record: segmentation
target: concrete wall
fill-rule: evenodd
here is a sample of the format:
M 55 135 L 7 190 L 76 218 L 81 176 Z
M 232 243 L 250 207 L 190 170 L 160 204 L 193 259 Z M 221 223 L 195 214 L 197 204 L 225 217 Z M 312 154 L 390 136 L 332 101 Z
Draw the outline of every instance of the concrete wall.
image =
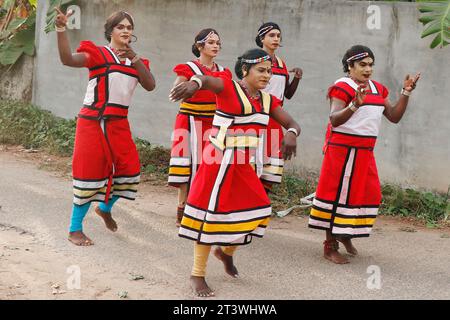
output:
M 406 115 L 400 124 L 394 125 L 384 120 L 376 152 L 381 179 L 385 181 L 446 191 L 450 181 L 450 96 L 449 92 L 450 74 L 450 48 L 432 50 L 428 48 L 431 39 L 419 39 L 423 27 L 418 21 L 419 14 L 415 4 L 360 1 L 296 0 L 246 0 L 193 0 L 111 1 L 78 1 L 82 11 L 81 29 L 68 32 L 74 50 L 81 39 L 89 39 L 103 45 L 102 28 L 105 19 L 112 11 L 123 8 L 134 14 L 137 25 L 136 33 L 140 40 L 134 46 L 137 52 L 150 58 L 152 62 L 152 70 L 157 80 L 157 89 L 149 94 L 141 88 L 136 92 L 130 114 L 133 133 L 157 144 L 170 145 L 170 136 L 178 105 L 169 102 L 167 96 L 175 77 L 171 68 L 192 58 L 190 50 L 195 34 L 203 27 L 215 27 L 221 35 L 223 46 L 218 62 L 233 69 L 236 56 L 255 46 L 254 40 L 257 29 L 263 21 L 275 21 L 282 27 L 284 45 L 278 54 L 286 60 L 288 67 L 300 66 L 304 71 L 304 77 L 294 98 L 286 103 L 286 108 L 298 121 L 303 129 L 298 156 L 293 165 L 312 170 L 319 170 L 322 158 L 321 151 L 329 110 L 325 97 L 328 86 L 343 75 L 340 62 L 345 50 L 354 44 L 365 44 L 371 47 L 376 57 L 374 79 L 384 83 L 391 91 L 391 101 L 398 99 L 404 76 L 408 73 L 422 72 L 422 78 L 410 101 Z M 63 67 L 58 59 L 55 34 L 46 35 L 41 31 L 38 38 L 33 97 L 34 102 L 60 116 L 74 117 L 80 108 L 87 82 L 87 71 Z M 377 4 L 381 10 L 381 29 L 367 29 L 367 9 L 370 4 Z M 48 1 L 40 1 L 38 23 L 43 31 L 45 6 Z
M 14 66 L 0 66 L 0 99 L 8 99 L 21 100 L 30 102 L 32 99 L 32 86 L 33 80 L 34 58 L 29 56 L 23 55 L 16 63 Z

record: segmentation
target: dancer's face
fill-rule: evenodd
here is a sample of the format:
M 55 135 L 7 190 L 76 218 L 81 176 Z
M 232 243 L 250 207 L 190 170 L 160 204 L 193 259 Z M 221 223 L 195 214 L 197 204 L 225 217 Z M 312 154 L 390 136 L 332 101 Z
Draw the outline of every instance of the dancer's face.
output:
M 271 61 L 265 61 L 257 64 L 251 67 L 247 73 L 245 77 L 247 84 L 256 90 L 262 90 L 267 86 L 272 75 L 272 66 Z
M 212 34 L 206 41 L 203 46 L 199 47 L 200 54 L 209 57 L 215 58 L 218 54 L 220 52 L 221 46 L 221 42 L 219 36 L 216 34 Z
M 111 36 L 111 41 L 119 45 L 123 46 L 128 44 L 131 43 L 131 38 L 134 28 L 133 26 L 128 19 L 125 18 L 118 24 L 114 27 Z
M 279 48 L 281 41 L 281 34 L 280 30 L 274 29 L 273 29 L 265 35 L 262 41 L 264 47 L 273 51 L 277 50 Z
M 353 66 L 349 66 L 350 73 L 350 77 L 360 82 L 366 82 L 370 79 L 372 75 L 374 62 L 372 58 L 371 57 L 367 57 L 363 59 L 355 62 L 354 62 Z

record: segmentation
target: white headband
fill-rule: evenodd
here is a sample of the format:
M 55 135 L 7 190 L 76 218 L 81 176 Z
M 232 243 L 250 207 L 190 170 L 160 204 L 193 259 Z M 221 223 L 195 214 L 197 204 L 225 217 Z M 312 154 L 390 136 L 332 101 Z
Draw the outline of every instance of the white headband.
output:
M 216 33 L 213 31 L 211 31 L 207 36 L 200 40 L 196 41 L 196 43 L 204 43 L 214 34 Z

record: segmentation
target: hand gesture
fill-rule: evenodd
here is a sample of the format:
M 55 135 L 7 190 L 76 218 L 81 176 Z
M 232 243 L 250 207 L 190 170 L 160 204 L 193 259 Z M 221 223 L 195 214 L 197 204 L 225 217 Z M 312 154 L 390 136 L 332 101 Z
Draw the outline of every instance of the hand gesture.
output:
M 420 79 L 420 73 L 421 72 L 417 73 L 415 77 L 412 77 L 408 74 L 405 78 L 403 88 L 407 91 L 412 91 L 415 89 L 417 81 Z
M 55 9 L 58 13 L 56 17 L 55 23 L 56 27 L 63 28 L 61 27 L 66 27 L 68 19 L 68 18 L 74 14 L 74 11 L 70 10 L 65 14 L 61 11 L 59 7 L 56 7 Z
M 356 107 L 358 107 L 362 105 L 365 98 L 367 94 L 366 89 L 366 85 L 364 84 L 362 84 L 358 86 L 354 100 L 353 100 Z
M 289 72 L 291 73 L 295 73 L 294 77 L 300 79 L 302 79 L 303 72 L 302 69 L 296 67 L 296 68 L 291 69 Z
M 136 56 L 136 54 L 133 50 L 129 45 L 125 45 L 127 46 L 124 48 L 119 49 L 115 50 L 115 52 L 118 56 L 119 58 L 123 59 L 127 58 L 131 60 Z
M 282 141 L 282 144 L 281 151 L 283 155 L 283 159 L 286 160 L 290 160 L 292 157 L 292 155 L 296 156 L 296 151 L 297 145 L 296 136 L 293 132 L 287 131 Z
M 195 92 L 199 90 L 199 86 L 196 82 L 192 81 L 186 81 L 179 84 L 173 88 L 172 89 L 169 95 L 169 99 L 174 102 L 179 100 L 183 100 L 192 97 L 195 93 Z

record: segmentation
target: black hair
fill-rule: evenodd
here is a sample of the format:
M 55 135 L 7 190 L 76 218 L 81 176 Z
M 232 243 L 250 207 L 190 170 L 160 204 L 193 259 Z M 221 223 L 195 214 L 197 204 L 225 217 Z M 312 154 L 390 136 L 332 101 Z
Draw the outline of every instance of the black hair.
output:
M 198 44 L 197 45 L 197 41 L 203 40 L 204 38 L 208 36 L 208 34 L 212 32 L 218 36 L 220 38 L 219 34 L 218 33 L 215 29 L 210 28 L 206 28 L 206 29 L 201 30 L 196 36 L 194 40 L 194 44 L 192 46 L 192 52 L 196 57 L 200 57 L 200 51 L 198 47 L 198 46 L 203 47 L 204 47 L 204 43 Z
M 375 58 L 373 53 L 369 47 L 361 45 L 355 45 L 346 51 L 346 52 L 343 58 L 342 59 L 342 63 L 344 72 L 348 73 L 349 71 L 349 66 L 353 66 L 355 61 L 360 61 L 367 57 L 362 57 L 362 58 L 347 62 L 347 58 L 348 59 L 353 56 L 363 53 L 367 52 L 368 53 L 368 57 L 370 57 L 374 60 L 372 61 L 375 62 Z
M 254 49 L 251 49 L 247 51 L 239 57 L 235 65 L 235 73 L 238 78 L 241 79 L 244 77 L 243 74 L 243 70 L 244 68 L 247 72 L 256 64 L 245 63 L 242 59 L 251 60 L 262 58 L 268 55 L 264 50 L 257 48 Z M 268 60 L 271 61 L 270 57 Z
M 258 47 L 263 48 L 262 38 L 263 40 L 265 36 L 265 35 L 272 30 L 275 29 L 279 30 L 281 33 L 281 28 L 276 23 L 272 22 L 266 22 L 261 25 L 258 30 L 258 34 L 255 39 L 255 41 Z M 261 34 L 260 34 L 263 29 L 269 27 L 274 27 L 268 31 L 264 32 Z
M 111 35 L 113 30 L 122 20 L 126 19 L 129 21 L 133 28 L 135 27 L 133 18 L 130 14 L 124 11 L 117 11 L 110 15 L 106 21 L 105 25 L 104 26 L 104 32 L 105 38 L 109 41 L 111 41 Z M 136 40 L 137 40 L 137 37 L 133 36 Z

